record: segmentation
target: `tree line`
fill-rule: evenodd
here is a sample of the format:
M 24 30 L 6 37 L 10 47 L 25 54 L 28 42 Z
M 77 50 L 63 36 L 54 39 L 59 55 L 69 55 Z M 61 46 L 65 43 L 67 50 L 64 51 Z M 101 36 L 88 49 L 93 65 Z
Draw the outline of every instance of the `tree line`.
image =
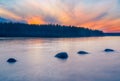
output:
M 56 24 L 55 26 L 55 24 L 51 24 L 37 25 L 32 25 L 20 23 L 0 23 L 0 37 L 83 37 L 98 36 L 104 36 L 104 33 L 102 31 L 98 30 L 93 30 L 86 28 L 82 27 L 70 26 L 60 25 Z

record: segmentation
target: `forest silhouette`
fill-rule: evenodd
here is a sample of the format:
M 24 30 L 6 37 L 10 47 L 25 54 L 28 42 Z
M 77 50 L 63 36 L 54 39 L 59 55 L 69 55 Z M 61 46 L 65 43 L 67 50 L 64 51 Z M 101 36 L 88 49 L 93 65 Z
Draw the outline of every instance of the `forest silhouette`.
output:
M 99 36 L 104 36 L 104 33 L 102 31 L 98 30 L 93 30 L 86 28 L 82 27 L 70 26 L 60 25 L 56 24 L 55 26 L 55 24 L 51 24 L 37 25 L 32 25 L 20 23 L 0 23 L 0 37 L 84 37 Z

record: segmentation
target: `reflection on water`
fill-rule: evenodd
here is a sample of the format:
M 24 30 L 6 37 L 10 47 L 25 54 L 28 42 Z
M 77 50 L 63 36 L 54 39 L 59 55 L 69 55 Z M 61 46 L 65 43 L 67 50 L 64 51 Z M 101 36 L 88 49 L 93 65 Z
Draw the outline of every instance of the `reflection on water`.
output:
M 120 37 L 90 37 L 88 38 L 0 38 L 0 81 L 120 81 L 120 76 L 119 78 L 120 72 L 120 45 L 119 40 L 120 42 Z M 58 52 L 66 52 L 69 54 L 69 58 L 66 60 L 61 60 L 54 57 Z M 14 57 L 19 61 L 14 64 L 9 64 L 5 61 L 10 57 Z M 106 48 L 111 48 L 115 50 L 117 50 L 113 53 L 106 53 L 102 51 Z M 82 56 L 76 53 L 81 50 L 84 50 L 90 53 L 90 54 Z

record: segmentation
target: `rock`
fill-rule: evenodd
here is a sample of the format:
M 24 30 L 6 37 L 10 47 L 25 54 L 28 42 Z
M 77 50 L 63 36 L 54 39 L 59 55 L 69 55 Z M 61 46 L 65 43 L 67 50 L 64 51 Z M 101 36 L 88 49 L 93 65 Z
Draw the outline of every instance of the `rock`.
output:
M 13 63 L 17 62 L 17 60 L 13 58 L 10 58 L 6 61 L 9 63 Z
M 114 52 L 114 50 L 112 49 L 106 49 L 103 51 L 108 52 Z
M 78 54 L 82 54 L 83 55 L 88 54 L 88 52 L 84 51 L 79 51 Z
M 65 52 L 60 52 L 62 53 L 58 53 L 58 54 L 54 56 L 61 59 L 67 59 L 68 58 L 68 54 Z

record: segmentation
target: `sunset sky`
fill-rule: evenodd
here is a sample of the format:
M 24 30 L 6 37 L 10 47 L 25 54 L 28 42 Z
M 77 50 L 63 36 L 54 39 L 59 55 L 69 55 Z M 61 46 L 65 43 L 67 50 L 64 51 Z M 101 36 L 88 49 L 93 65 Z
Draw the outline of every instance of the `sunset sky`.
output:
M 53 24 L 70 25 L 86 27 L 93 29 L 97 29 L 102 30 L 105 32 L 120 32 L 120 0 L 0 0 L 0 17 L 12 20 L 13 21 L 21 22 L 25 22 L 29 24 L 51 24 L 49 23 Z

